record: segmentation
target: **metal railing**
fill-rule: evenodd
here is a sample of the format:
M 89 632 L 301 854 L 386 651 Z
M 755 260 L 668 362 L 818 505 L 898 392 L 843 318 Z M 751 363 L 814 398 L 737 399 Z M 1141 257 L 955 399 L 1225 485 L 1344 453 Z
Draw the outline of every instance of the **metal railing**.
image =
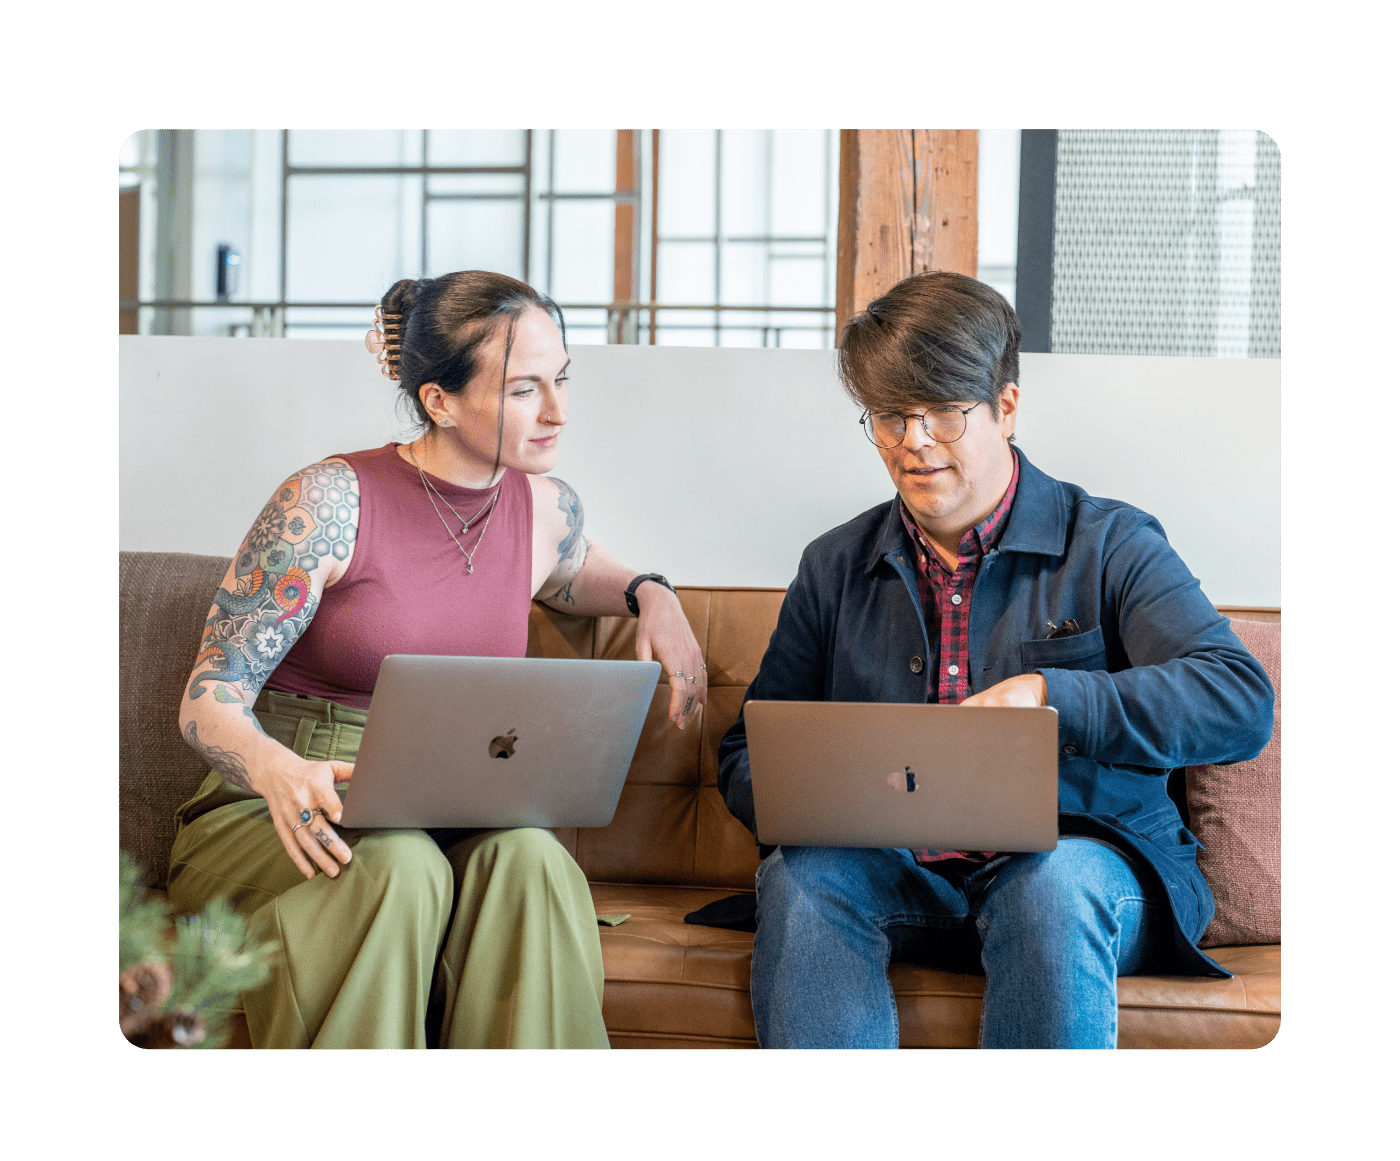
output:
M 784 331 L 821 332 L 824 337 L 835 332 L 835 308 L 830 306 L 790 306 L 676 303 L 632 301 L 605 303 L 560 303 L 563 312 L 592 311 L 606 313 L 604 327 L 609 343 L 636 344 L 656 345 L 658 330 L 713 331 L 717 336 L 724 331 L 759 331 L 765 348 L 771 336 L 778 347 Z M 361 321 L 318 320 L 292 324 L 344 329 L 367 327 L 378 302 L 254 301 L 156 299 L 119 301 L 119 308 L 170 311 L 219 309 L 251 311 L 250 321 L 225 324 L 229 337 L 286 337 L 288 310 L 315 309 L 364 310 L 367 317 Z M 787 323 L 724 323 L 724 314 L 799 315 L 824 315 L 822 324 L 803 321 Z M 717 322 L 689 323 L 659 319 L 660 314 L 669 313 L 711 313 L 722 316 Z M 571 325 L 588 326 L 584 321 Z

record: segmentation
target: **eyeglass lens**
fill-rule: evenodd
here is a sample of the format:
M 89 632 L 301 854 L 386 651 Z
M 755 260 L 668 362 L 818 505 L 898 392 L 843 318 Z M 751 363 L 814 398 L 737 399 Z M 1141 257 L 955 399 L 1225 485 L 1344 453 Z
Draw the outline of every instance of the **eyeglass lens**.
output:
M 939 443 L 953 443 L 962 436 L 966 426 L 966 416 L 961 409 L 951 405 L 941 405 L 930 408 L 922 414 L 924 428 L 929 437 Z M 890 448 L 900 445 L 905 439 L 908 420 L 916 416 L 885 412 L 869 413 L 864 422 L 866 434 L 877 447 Z

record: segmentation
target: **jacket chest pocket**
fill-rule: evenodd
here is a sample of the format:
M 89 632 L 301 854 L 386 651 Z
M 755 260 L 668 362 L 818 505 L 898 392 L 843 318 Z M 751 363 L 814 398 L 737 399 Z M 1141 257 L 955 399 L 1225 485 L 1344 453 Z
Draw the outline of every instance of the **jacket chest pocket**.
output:
M 1031 672 L 1038 669 L 1058 669 L 1092 671 L 1107 671 L 1107 657 L 1101 628 L 1096 627 L 1074 635 L 1051 639 L 1022 640 L 1020 647 L 1022 672 Z

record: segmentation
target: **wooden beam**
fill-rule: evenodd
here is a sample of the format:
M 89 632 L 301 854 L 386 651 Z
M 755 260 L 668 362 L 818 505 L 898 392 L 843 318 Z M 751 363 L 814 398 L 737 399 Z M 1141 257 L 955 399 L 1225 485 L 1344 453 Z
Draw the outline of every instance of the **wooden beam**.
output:
M 139 250 L 140 186 L 122 187 L 119 194 L 119 299 L 135 301 L 139 296 Z M 119 309 L 119 334 L 138 334 L 139 313 L 136 308 Z
M 614 266 L 613 302 L 618 303 L 632 302 L 636 295 L 638 205 L 636 199 L 640 194 L 639 168 L 640 130 L 617 130 L 616 135 L 616 192 L 633 194 L 633 201 L 615 203 Z M 636 342 L 636 318 L 618 314 L 614 316 L 609 342 Z
M 974 130 L 841 130 L 840 199 L 838 218 L 836 305 L 838 334 L 847 319 L 903 278 L 924 270 L 947 270 L 977 277 L 978 132 Z

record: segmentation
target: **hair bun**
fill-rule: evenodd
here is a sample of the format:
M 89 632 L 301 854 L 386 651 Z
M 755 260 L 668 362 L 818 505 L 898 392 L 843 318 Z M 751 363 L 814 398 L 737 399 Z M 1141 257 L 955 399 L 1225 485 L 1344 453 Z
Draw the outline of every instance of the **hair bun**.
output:
M 405 319 L 412 313 L 416 304 L 418 281 L 411 279 L 401 279 L 388 289 L 381 300 L 381 306 L 385 315 L 396 314 Z

